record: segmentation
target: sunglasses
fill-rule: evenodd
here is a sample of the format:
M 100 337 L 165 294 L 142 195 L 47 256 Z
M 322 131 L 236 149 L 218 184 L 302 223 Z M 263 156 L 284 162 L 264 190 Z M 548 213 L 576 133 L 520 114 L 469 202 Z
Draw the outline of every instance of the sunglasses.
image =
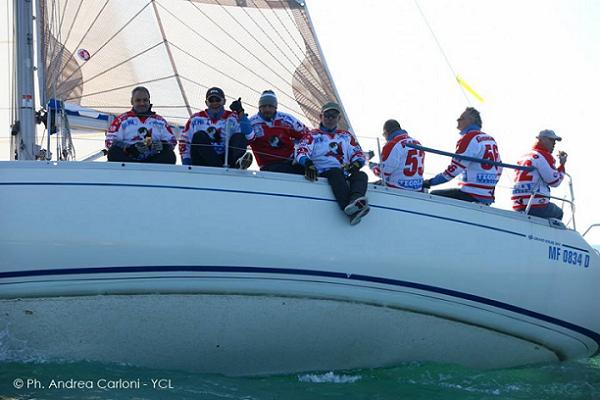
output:
M 339 113 L 334 111 L 335 112 L 327 112 L 323 114 L 323 117 L 326 118 L 330 119 L 337 118 L 339 115 Z
M 208 102 L 221 102 L 222 99 L 218 97 L 214 96 L 208 98 Z

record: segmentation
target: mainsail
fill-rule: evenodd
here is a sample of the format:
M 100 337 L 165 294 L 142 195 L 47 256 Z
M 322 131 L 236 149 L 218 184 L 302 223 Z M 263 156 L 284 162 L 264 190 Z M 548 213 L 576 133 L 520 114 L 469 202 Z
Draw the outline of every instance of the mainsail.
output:
M 130 92 L 135 86 L 142 85 L 150 88 L 154 110 L 175 124 L 182 125 L 192 113 L 204 108 L 204 96 L 206 89 L 212 86 L 222 86 L 230 102 L 240 96 L 248 113 L 255 113 L 261 92 L 266 89 L 276 90 L 279 100 L 279 110 L 295 115 L 311 126 L 318 124 L 320 107 L 324 102 L 335 100 L 341 104 L 319 48 L 304 2 L 291 0 L 130 0 L 126 1 L 94 0 L 69 1 L 42 0 L 42 44 L 45 66 L 45 99 L 54 98 L 107 113 L 118 114 L 130 109 Z M 350 126 L 344 114 L 343 127 Z

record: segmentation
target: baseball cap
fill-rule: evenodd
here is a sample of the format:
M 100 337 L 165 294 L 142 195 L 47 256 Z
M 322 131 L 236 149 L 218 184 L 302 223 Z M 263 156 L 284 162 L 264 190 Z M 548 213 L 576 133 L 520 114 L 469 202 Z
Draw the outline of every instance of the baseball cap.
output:
M 206 93 L 206 99 L 208 99 L 213 96 L 218 97 L 222 99 L 225 99 L 225 96 L 223 90 L 217 87 L 211 87 L 213 88 L 209 88 Z
M 542 138 L 547 138 L 552 139 L 557 141 L 561 141 L 563 139 L 557 135 L 556 134 L 553 130 L 549 130 L 547 129 L 539 132 L 537 138 L 541 139 Z
M 337 103 L 333 102 L 328 102 L 324 104 L 321 110 L 322 113 L 325 113 L 326 111 L 333 110 L 338 111 L 336 112 L 341 113 L 341 111 L 340 107 Z

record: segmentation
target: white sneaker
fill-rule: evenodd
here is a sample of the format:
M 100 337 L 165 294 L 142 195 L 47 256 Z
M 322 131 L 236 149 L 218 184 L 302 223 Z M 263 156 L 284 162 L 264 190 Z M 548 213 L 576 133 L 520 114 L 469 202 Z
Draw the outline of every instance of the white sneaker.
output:
M 245 153 L 245 154 L 236 161 L 236 163 L 239 168 L 244 170 L 250 167 L 253 161 L 253 157 L 252 153 L 248 152 Z
M 362 196 L 350 202 L 344 209 L 345 214 L 349 216 L 351 216 L 366 206 L 368 206 L 368 201 L 366 196 Z

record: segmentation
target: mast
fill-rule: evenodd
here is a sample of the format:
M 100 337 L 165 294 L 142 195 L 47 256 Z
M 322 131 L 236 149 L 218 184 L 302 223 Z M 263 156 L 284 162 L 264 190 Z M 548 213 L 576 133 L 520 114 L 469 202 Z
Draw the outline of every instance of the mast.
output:
M 15 40 L 16 50 L 16 78 L 17 92 L 14 100 L 17 111 L 17 121 L 14 122 L 16 127 L 16 137 L 13 142 L 16 146 L 16 157 L 20 160 L 34 160 L 36 155 L 35 146 L 36 138 L 34 104 L 34 70 L 33 47 L 33 0 L 14 0 L 15 18 L 14 24 L 16 36 Z M 11 158 L 14 157 L 14 148 L 11 152 Z

